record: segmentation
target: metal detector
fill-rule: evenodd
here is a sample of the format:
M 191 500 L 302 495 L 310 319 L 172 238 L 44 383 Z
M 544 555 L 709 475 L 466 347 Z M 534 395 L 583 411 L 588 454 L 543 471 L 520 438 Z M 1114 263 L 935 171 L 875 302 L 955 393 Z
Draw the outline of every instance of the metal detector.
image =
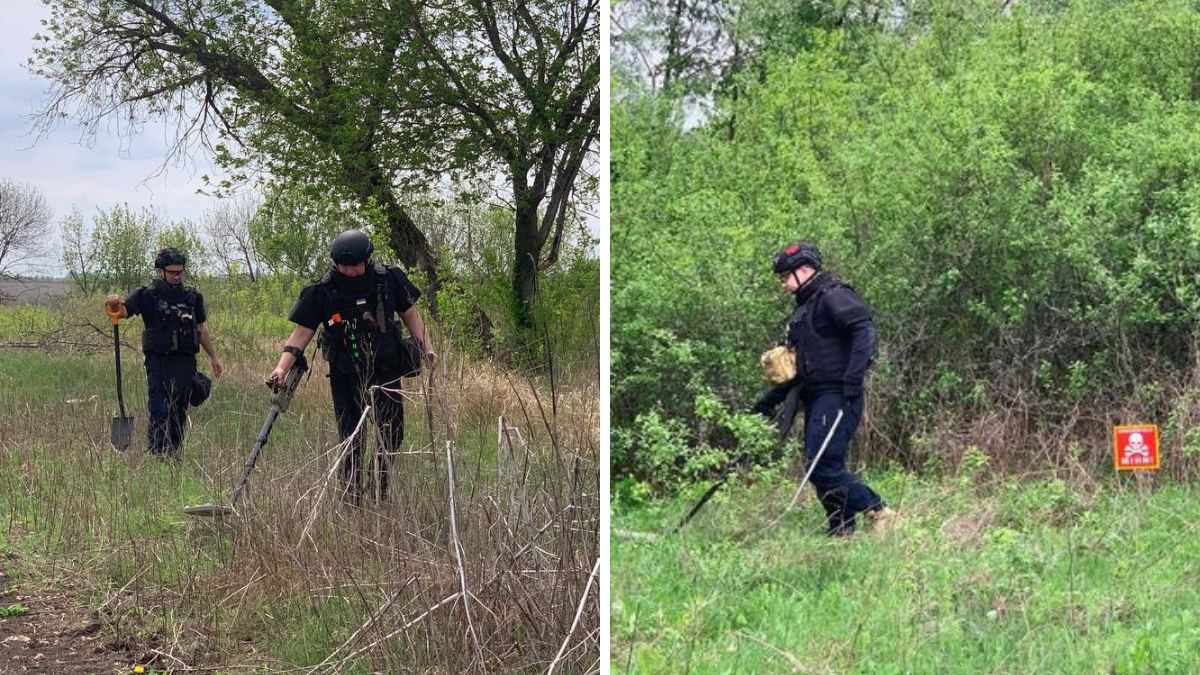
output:
M 811 463 L 806 474 L 800 483 L 789 505 L 781 515 L 769 524 L 768 528 L 773 527 L 789 511 L 794 508 L 804 488 L 821 458 L 838 427 L 843 417 L 843 410 L 839 409 L 836 417 L 823 442 Z M 699 501 L 691 508 L 683 519 L 671 532 L 679 532 L 717 492 L 726 482 L 728 478 L 736 467 L 736 462 L 730 462 L 714 484 L 704 493 Z
M 183 513 L 190 515 L 220 517 L 236 514 L 235 507 L 244 490 L 249 476 L 255 465 L 262 448 L 266 443 L 273 425 L 278 416 L 287 410 L 304 372 L 308 370 L 308 365 L 305 357 L 302 353 L 297 355 L 295 361 L 271 396 L 271 407 L 263 426 L 258 435 L 254 447 L 245 462 L 243 471 L 235 485 L 228 504 L 217 504 L 209 503 L 196 506 L 184 507 Z

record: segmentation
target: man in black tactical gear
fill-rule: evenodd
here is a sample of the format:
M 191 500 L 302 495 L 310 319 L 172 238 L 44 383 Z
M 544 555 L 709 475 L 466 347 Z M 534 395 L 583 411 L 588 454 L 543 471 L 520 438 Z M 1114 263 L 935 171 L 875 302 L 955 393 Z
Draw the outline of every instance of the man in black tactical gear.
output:
M 811 474 L 811 481 L 827 515 L 828 534 L 836 537 L 854 534 L 857 513 L 865 513 L 875 530 L 886 530 L 896 523 L 896 513 L 873 491 L 845 467 L 850 442 L 860 423 L 864 407 L 863 382 L 876 348 L 876 333 L 869 308 L 851 287 L 823 270 L 819 251 L 811 244 L 791 243 L 774 257 L 773 268 L 785 290 L 796 296 L 796 308 L 787 326 L 785 344 L 796 350 L 796 377 L 771 389 L 755 404 L 754 411 L 772 418 L 780 403 L 785 403 L 782 425 L 785 437 L 791 428 L 800 402 L 804 405 L 804 445 L 806 461 L 811 464 L 834 425 L 839 411 L 843 414 Z
M 222 372 L 222 364 L 216 353 L 208 330 L 203 296 L 193 288 L 182 285 L 187 258 L 176 248 L 167 247 L 158 251 L 154 263 L 158 279 L 150 285 L 136 289 L 123 301 L 115 294 L 108 295 L 105 302 L 107 312 L 121 318 L 141 314 L 145 323 L 142 341 L 148 384 L 148 407 L 149 413 L 148 448 L 151 453 L 178 459 L 186 425 L 187 411 L 197 373 L 196 355 L 202 347 L 208 356 L 214 377 L 219 378 Z
M 342 441 L 352 436 L 366 404 L 372 404 L 386 449 L 375 453 L 374 466 L 380 477 L 379 494 L 386 497 L 389 463 L 388 455 L 397 452 L 403 439 L 403 404 L 399 392 L 368 389 L 375 384 L 394 391 L 400 388 L 400 378 L 419 371 L 421 360 L 435 368 L 436 356 L 430 344 L 422 317 L 414 304 L 421 294 L 401 269 L 375 263 L 372 257 L 374 247 L 367 234 L 354 229 L 337 235 L 330 248 L 334 266 L 316 283 L 303 288 L 289 318 L 296 325 L 273 372 L 267 378 L 268 386 L 280 383 L 297 356 L 303 352 L 321 326 L 320 349 L 330 365 L 329 375 L 334 409 Z M 359 506 L 364 492 L 362 474 L 363 437 L 360 431 L 340 469 L 346 498 Z M 393 317 L 398 315 L 415 341 L 403 340 Z

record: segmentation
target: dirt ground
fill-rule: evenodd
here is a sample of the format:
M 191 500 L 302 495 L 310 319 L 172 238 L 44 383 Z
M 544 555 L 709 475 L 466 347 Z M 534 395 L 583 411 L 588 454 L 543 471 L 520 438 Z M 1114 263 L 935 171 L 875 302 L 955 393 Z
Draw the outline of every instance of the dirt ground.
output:
M 0 616 L 0 674 L 41 673 L 59 675 L 102 675 L 134 673 L 132 662 L 127 654 L 110 650 L 104 641 L 104 632 L 99 622 L 78 600 L 65 594 L 43 589 L 30 589 L 15 584 L 7 569 L 9 561 L 0 556 L 0 614 L 13 605 L 28 607 L 30 612 L 17 616 Z

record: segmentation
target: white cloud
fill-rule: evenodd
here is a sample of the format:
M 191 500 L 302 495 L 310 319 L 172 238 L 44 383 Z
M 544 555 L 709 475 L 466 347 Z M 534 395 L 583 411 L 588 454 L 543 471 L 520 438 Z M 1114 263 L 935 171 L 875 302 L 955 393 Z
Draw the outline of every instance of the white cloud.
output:
M 131 138 L 103 131 L 89 147 L 81 143 L 81 129 L 66 122 L 46 137 L 36 141 L 30 134 L 31 122 L 26 118 L 37 107 L 49 83 L 34 79 L 23 66 L 33 53 L 33 35 L 41 29 L 40 21 L 50 16 L 49 10 L 37 0 L 6 0 L 0 4 L 0 177 L 33 185 L 42 191 L 59 220 L 77 206 L 88 219 L 99 209 L 108 209 L 127 202 L 132 209 L 153 208 L 170 220 L 198 220 L 204 211 L 217 205 L 218 200 L 195 193 L 202 186 L 201 174 L 217 177 L 221 175 L 205 158 L 197 155 L 195 167 L 168 166 L 160 172 L 169 150 L 171 136 L 163 125 L 148 123 L 141 133 Z

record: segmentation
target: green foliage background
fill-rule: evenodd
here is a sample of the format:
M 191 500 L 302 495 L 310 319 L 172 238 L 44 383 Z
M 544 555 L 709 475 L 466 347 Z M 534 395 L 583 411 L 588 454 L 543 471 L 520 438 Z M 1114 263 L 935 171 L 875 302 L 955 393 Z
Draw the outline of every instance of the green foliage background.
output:
M 1200 298 L 1200 11 L 1193 2 L 1082 1 L 1065 3 L 1016 3 L 1000 14 L 990 2 L 917 2 L 904 23 L 876 30 L 814 27 L 765 49 L 714 98 L 713 112 L 699 121 L 670 95 L 651 94 L 622 79 L 615 80 L 612 119 L 612 411 L 614 472 L 666 484 L 689 473 L 689 456 L 712 449 L 714 425 L 697 402 L 714 398 L 733 410 L 744 409 L 764 387 L 756 359 L 779 335 L 788 304 L 769 270 L 770 255 L 789 240 L 816 242 L 834 273 L 849 280 L 875 309 L 881 342 L 869 390 L 868 423 L 860 436 L 864 458 L 887 458 L 911 467 L 956 465 L 968 444 L 985 447 L 998 470 L 1026 470 L 1035 464 L 1097 468 L 1110 463 L 1109 427 L 1116 422 L 1155 421 L 1163 425 L 1168 471 L 1194 466 L 1195 443 L 1186 432 L 1200 420 L 1196 393 Z

